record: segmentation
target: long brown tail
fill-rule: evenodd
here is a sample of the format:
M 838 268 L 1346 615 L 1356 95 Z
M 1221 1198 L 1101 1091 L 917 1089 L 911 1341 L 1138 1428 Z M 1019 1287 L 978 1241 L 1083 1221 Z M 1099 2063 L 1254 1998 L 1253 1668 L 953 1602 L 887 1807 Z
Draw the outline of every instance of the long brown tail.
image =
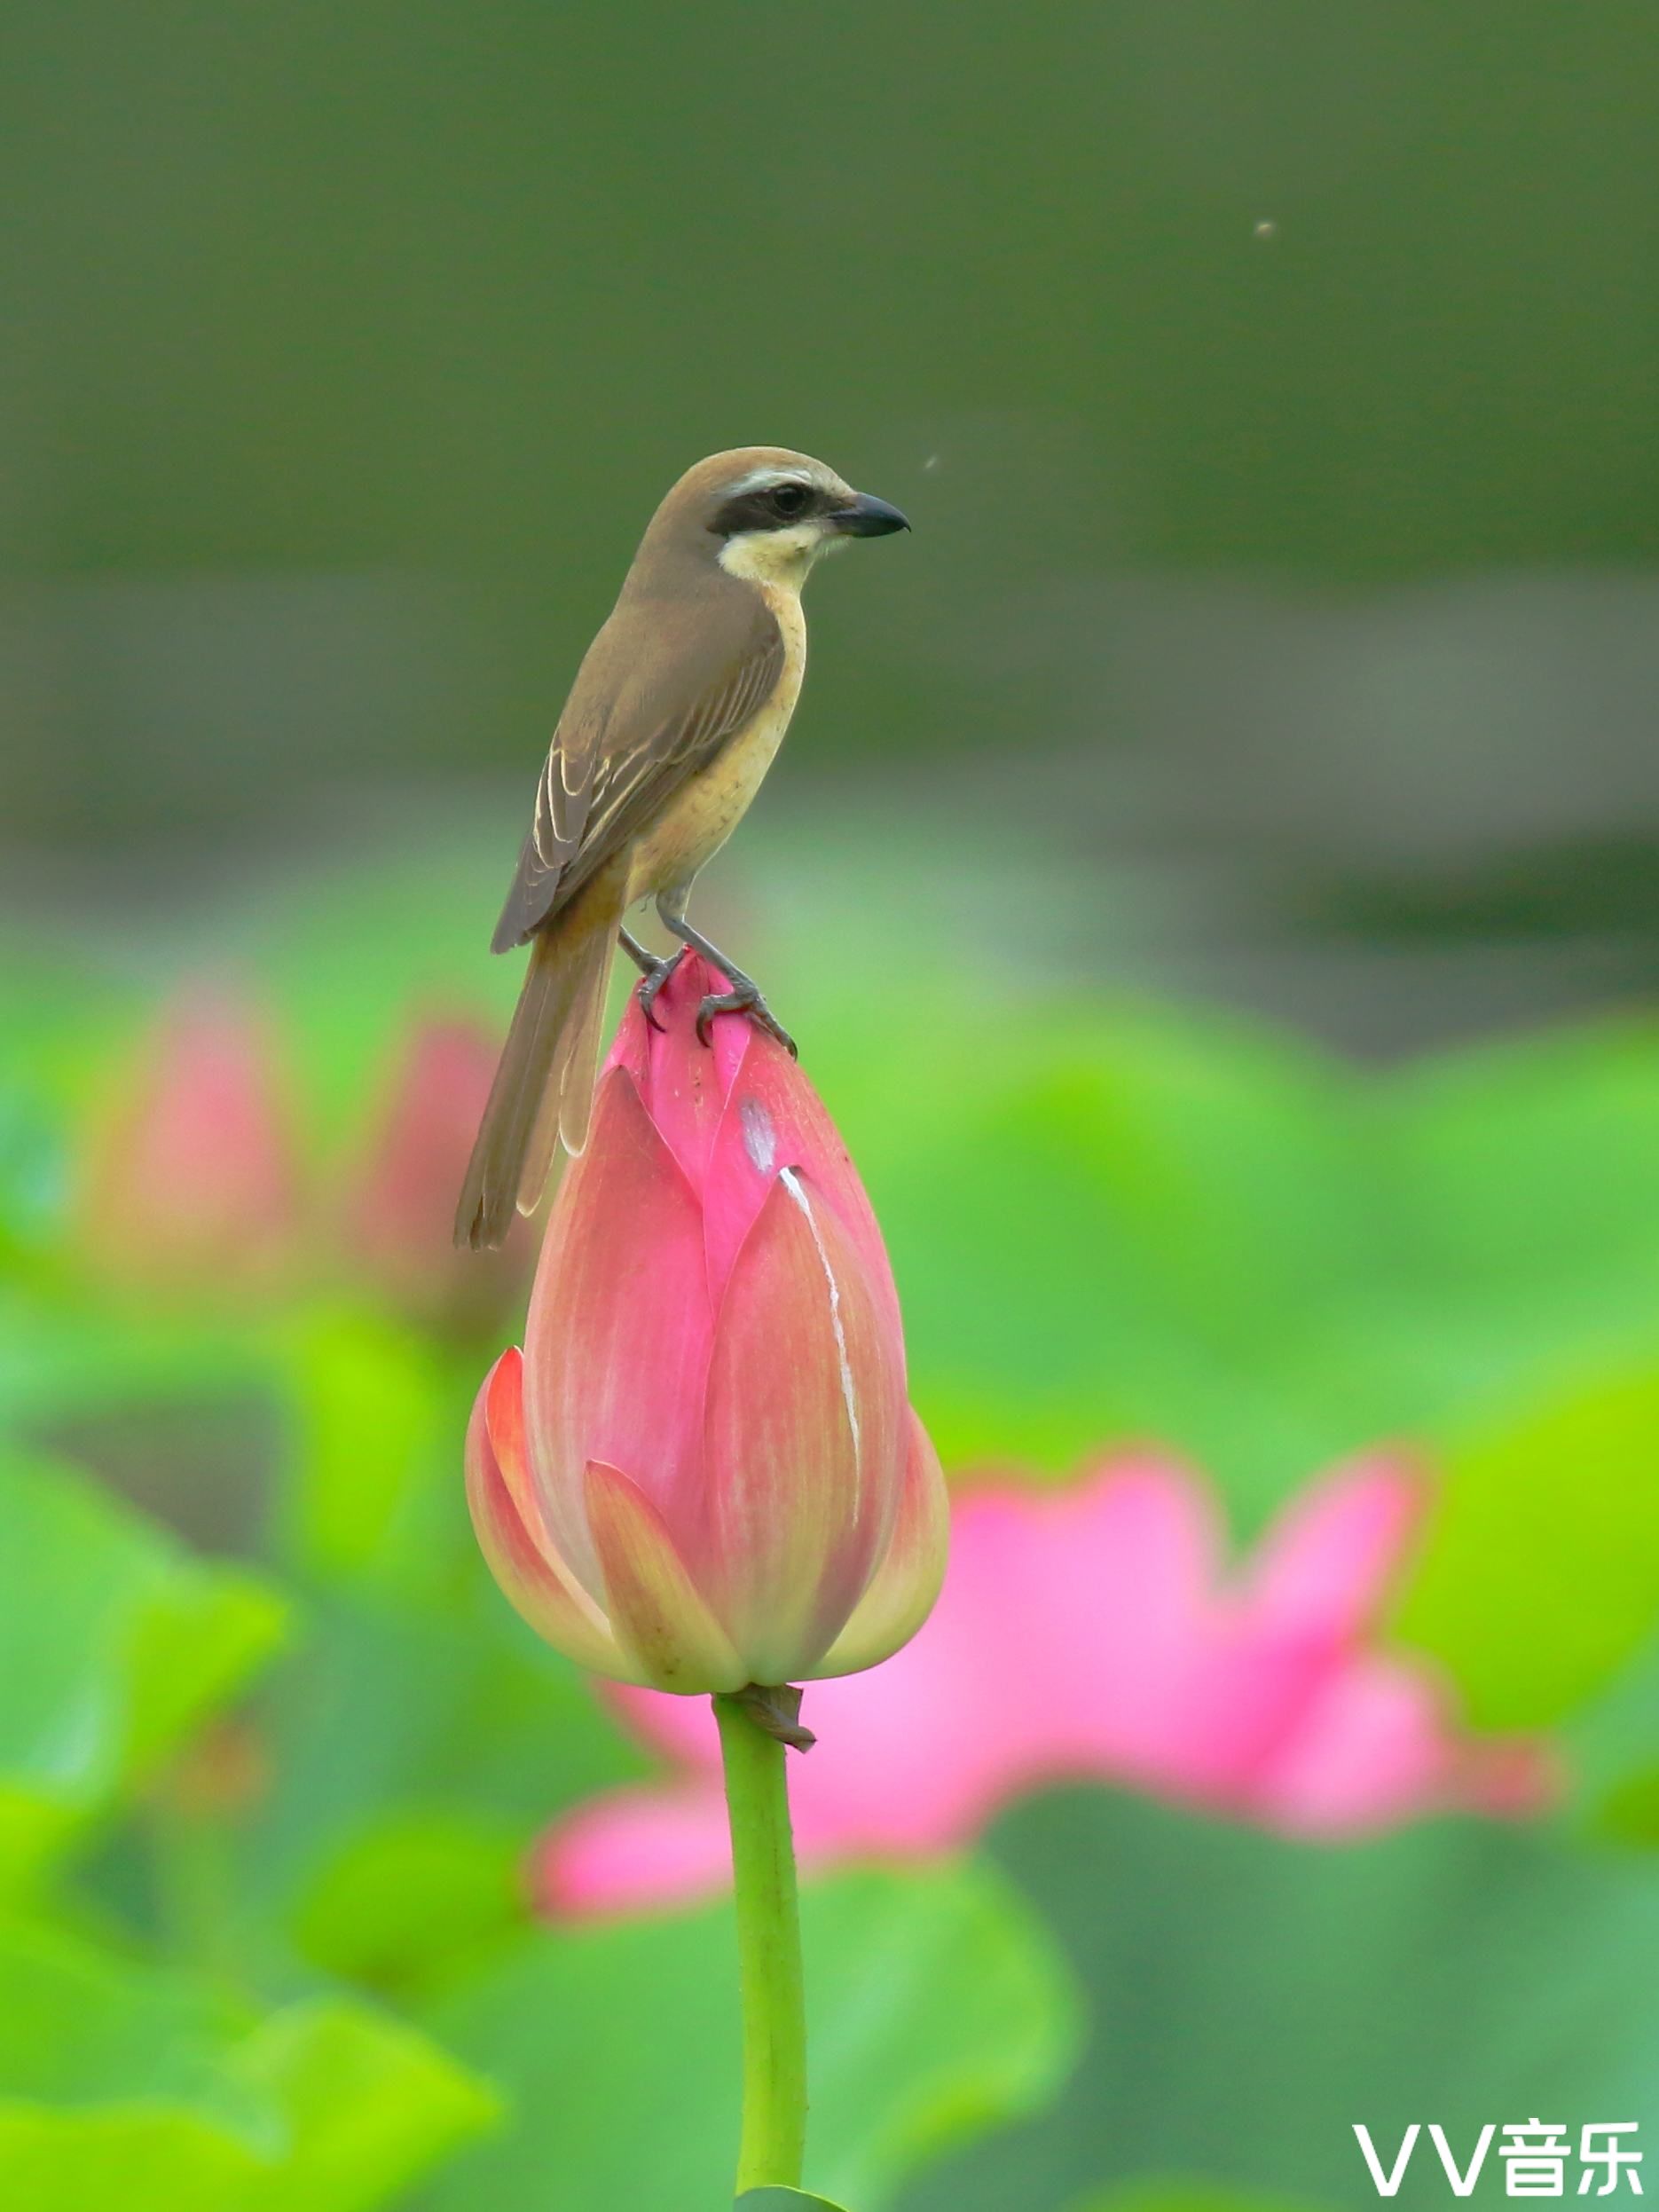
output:
M 571 1153 L 579 1152 L 586 1138 L 606 993 L 617 931 L 625 908 L 622 870 L 612 867 L 598 875 L 532 940 L 530 963 L 465 1178 L 455 1221 L 454 1242 L 477 1248 L 501 1243 L 517 1211 L 531 1213 L 539 1203 L 559 1139 Z

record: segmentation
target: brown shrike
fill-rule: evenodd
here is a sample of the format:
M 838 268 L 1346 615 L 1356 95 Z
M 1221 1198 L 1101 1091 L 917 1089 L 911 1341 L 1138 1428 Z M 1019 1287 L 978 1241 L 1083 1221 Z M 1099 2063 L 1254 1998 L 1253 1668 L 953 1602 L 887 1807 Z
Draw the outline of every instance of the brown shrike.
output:
M 456 1242 L 487 1247 L 501 1241 L 515 1215 L 539 1203 L 556 1145 L 578 1153 L 586 1137 L 612 949 L 617 940 L 644 972 L 640 993 L 647 1012 L 674 963 L 657 960 L 620 926 L 629 907 L 652 895 L 665 928 L 721 970 L 731 989 L 703 1002 L 700 1029 L 717 1011 L 743 1010 L 788 1044 L 753 981 L 691 926 L 685 914 L 692 883 L 746 811 L 787 729 L 802 682 L 806 650 L 800 589 L 819 555 L 849 537 L 880 536 L 908 527 L 895 507 L 854 491 L 824 464 L 789 449 L 751 446 L 701 461 L 668 492 L 642 539 L 615 607 L 585 657 L 554 734 L 537 794 L 534 819 L 491 947 L 497 953 L 530 941 L 531 961 L 465 1181 L 456 1220 Z

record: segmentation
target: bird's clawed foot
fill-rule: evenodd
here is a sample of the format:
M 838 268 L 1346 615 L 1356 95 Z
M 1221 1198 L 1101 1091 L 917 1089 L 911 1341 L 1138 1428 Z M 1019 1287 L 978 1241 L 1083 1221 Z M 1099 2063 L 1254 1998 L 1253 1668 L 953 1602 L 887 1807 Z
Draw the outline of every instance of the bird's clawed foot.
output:
M 725 970 L 732 987 L 727 991 L 705 996 L 701 1002 L 696 1024 L 699 1039 L 706 1047 L 711 1042 L 710 1029 L 714 1017 L 721 1012 L 742 1012 L 786 1050 L 793 1059 L 799 1057 L 795 1041 L 773 1015 L 757 985 L 748 977 L 728 967 Z
M 664 1027 L 653 1012 L 657 998 L 686 956 L 684 948 L 670 957 L 654 960 L 651 968 L 644 973 L 636 991 L 638 1002 L 648 1023 L 660 1033 Z
M 640 1001 L 649 1020 L 652 1003 L 687 951 L 691 949 L 728 980 L 728 990 L 703 997 L 696 1023 L 697 1037 L 706 1049 L 711 1043 L 711 1027 L 715 1016 L 724 1012 L 742 1012 L 786 1050 L 792 1059 L 799 1059 L 795 1041 L 773 1015 L 755 981 L 729 962 L 710 941 L 697 933 L 680 912 L 666 908 L 659 900 L 658 910 L 666 926 L 682 940 L 682 950 L 669 961 L 657 960 L 625 929 L 619 933 L 623 948 L 641 968 L 645 979 L 639 989 Z
M 661 1033 L 663 1025 L 657 1019 L 653 1009 L 657 997 L 685 956 L 687 949 L 683 946 L 670 957 L 663 958 L 651 953 L 624 928 L 618 932 L 620 946 L 641 972 L 641 980 L 634 993 L 649 1026 Z

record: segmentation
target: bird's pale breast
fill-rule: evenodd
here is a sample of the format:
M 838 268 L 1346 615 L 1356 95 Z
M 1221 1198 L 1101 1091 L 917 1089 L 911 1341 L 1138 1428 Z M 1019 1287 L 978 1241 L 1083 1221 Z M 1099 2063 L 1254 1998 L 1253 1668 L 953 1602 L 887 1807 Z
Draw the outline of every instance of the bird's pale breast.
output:
M 805 668 L 806 629 L 798 593 L 763 586 L 764 594 L 780 626 L 784 645 L 784 666 L 775 689 L 747 725 L 724 745 L 713 761 L 674 795 L 633 849 L 628 894 L 630 903 L 659 891 L 687 886 L 725 842 L 748 808 L 785 734 L 799 693 Z

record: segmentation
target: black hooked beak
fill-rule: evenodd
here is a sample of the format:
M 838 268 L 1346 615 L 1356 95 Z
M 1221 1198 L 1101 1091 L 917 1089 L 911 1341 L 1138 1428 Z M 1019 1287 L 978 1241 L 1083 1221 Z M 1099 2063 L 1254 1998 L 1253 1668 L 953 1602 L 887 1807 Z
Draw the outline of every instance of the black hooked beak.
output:
M 872 494 L 856 494 L 851 505 L 836 510 L 832 517 L 835 528 L 845 535 L 856 537 L 879 537 L 911 528 L 908 519 L 899 508 Z

